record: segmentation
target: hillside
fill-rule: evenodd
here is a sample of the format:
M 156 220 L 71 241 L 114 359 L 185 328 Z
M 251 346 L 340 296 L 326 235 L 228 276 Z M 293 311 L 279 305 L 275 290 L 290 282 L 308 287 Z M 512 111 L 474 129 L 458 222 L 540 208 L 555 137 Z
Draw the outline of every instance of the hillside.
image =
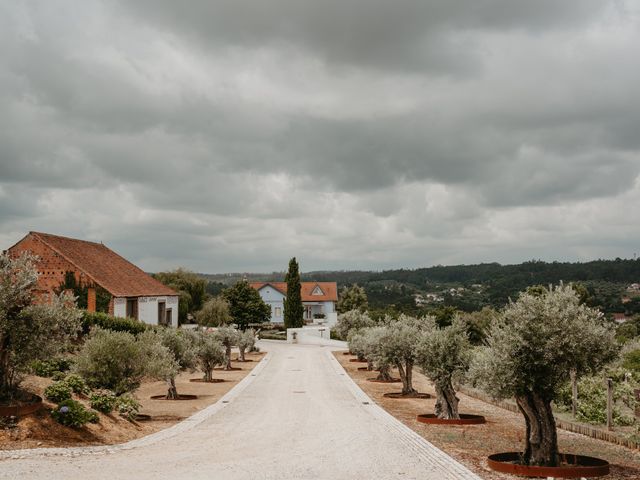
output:
M 530 261 L 519 264 L 507 265 L 492 263 L 472 265 L 434 266 L 425 268 L 376 271 L 324 271 L 308 272 L 301 275 L 303 281 L 336 281 L 340 287 L 357 283 L 366 289 L 372 308 L 385 308 L 391 306 L 403 311 L 416 309 L 416 295 L 419 303 L 425 305 L 432 304 L 449 305 L 469 311 L 479 309 L 486 305 L 499 308 L 529 286 L 555 284 L 562 282 L 578 282 L 586 287 L 591 303 L 600 307 L 607 312 L 623 312 L 636 313 L 638 300 L 631 295 L 631 302 L 622 303 L 628 284 L 640 282 L 640 260 L 618 259 L 612 260 L 597 260 L 583 263 Z M 201 274 L 209 280 L 230 285 L 243 277 L 251 281 L 282 281 L 285 272 L 273 272 L 268 274 L 250 273 L 214 274 Z

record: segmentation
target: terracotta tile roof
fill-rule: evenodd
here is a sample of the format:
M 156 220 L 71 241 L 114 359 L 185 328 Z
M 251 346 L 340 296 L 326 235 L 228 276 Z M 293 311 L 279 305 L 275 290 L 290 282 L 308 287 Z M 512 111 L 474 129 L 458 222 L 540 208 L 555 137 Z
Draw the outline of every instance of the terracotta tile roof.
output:
M 154 296 L 163 295 L 178 295 L 175 291 L 155 279 L 136 266 L 102 244 L 38 232 L 29 232 L 65 258 L 93 280 L 100 286 L 116 297 Z
M 303 302 L 313 302 L 334 301 L 338 301 L 337 282 L 301 282 L 301 296 Z M 287 291 L 287 286 L 286 282 L 254 282 L 249 285 L 258 290 L 259 290 L 268 284 L 285 295 Z M 322 295 L 313 295 L 312 293 L 316 288 L 318 287 L 322 293 Z

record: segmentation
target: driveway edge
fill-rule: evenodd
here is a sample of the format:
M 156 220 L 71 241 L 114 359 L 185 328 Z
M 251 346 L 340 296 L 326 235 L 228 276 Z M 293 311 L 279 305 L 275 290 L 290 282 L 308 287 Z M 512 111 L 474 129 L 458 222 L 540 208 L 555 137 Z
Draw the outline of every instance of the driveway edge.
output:
M 140 438 L 121 444 L 79 447 L 41 448 L 12 450 L 0 450 L 0 460 L 19 459 L 56 456 L 73 457 L 84 455 L 104 455 L 151 445 L 178 435 L 195 427 L 214 415 L 227 406 L 246 389 L 261 372 L 269 361 L 272 353 L 268 352 L 250 373 L 215 403 L 199 411 L 175 425 Z
M 337 375 L 342 378 L 344 384 L 361 406 L 367 410 L 373 417 L 382 422 L 389 431 L 394 433 L 403 445 L 426 464 L 430 465 L 441 474 L 448 475 L 439 478 L 447 478 L 453 480 L 481 480 L 481 478 L 466 467 L 441 450 L 436 447 L 393 416 L 381 407 L 362 390 L 349 375 L 331 351 L 326 351 L 327 357 Z

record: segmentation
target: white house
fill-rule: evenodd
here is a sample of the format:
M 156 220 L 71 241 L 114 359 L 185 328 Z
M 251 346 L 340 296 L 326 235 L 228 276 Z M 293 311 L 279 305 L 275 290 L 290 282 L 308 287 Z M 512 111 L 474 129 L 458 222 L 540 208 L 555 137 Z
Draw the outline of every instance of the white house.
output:
M 336 282 L 301 282 L 301 294 L 304 311 L 303 319 L 308 323 L 334 325 L 337 321 L 336 303 L 338 299 L 337 286 Z M 254 288 L 258 291 L 263 301 L 271 306 L 271 323 L 284 323 L 284 301 L 286 297 L 287 287 L 286 282 L 255 282 L 250 284 Z

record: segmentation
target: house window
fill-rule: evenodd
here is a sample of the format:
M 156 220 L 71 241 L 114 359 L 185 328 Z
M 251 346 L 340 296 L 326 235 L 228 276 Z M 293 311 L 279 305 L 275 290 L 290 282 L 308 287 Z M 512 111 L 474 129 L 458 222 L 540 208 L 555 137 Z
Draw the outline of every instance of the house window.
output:
M 135 296 L 134 298 L 127 298 L 126 311 L 126 315 L 129 319 L 130 318 L 138 319 L 138 300 Z
M 275 307 L 274 310 L 274 316 L 276 317 L 280 317 L 281 315 L 281 307 Z
M 324 293 L 320 287 L 318 286 L 316 286 L 313 290 L 311 294 L 312 295 L 320 296 L 324 295 Z

